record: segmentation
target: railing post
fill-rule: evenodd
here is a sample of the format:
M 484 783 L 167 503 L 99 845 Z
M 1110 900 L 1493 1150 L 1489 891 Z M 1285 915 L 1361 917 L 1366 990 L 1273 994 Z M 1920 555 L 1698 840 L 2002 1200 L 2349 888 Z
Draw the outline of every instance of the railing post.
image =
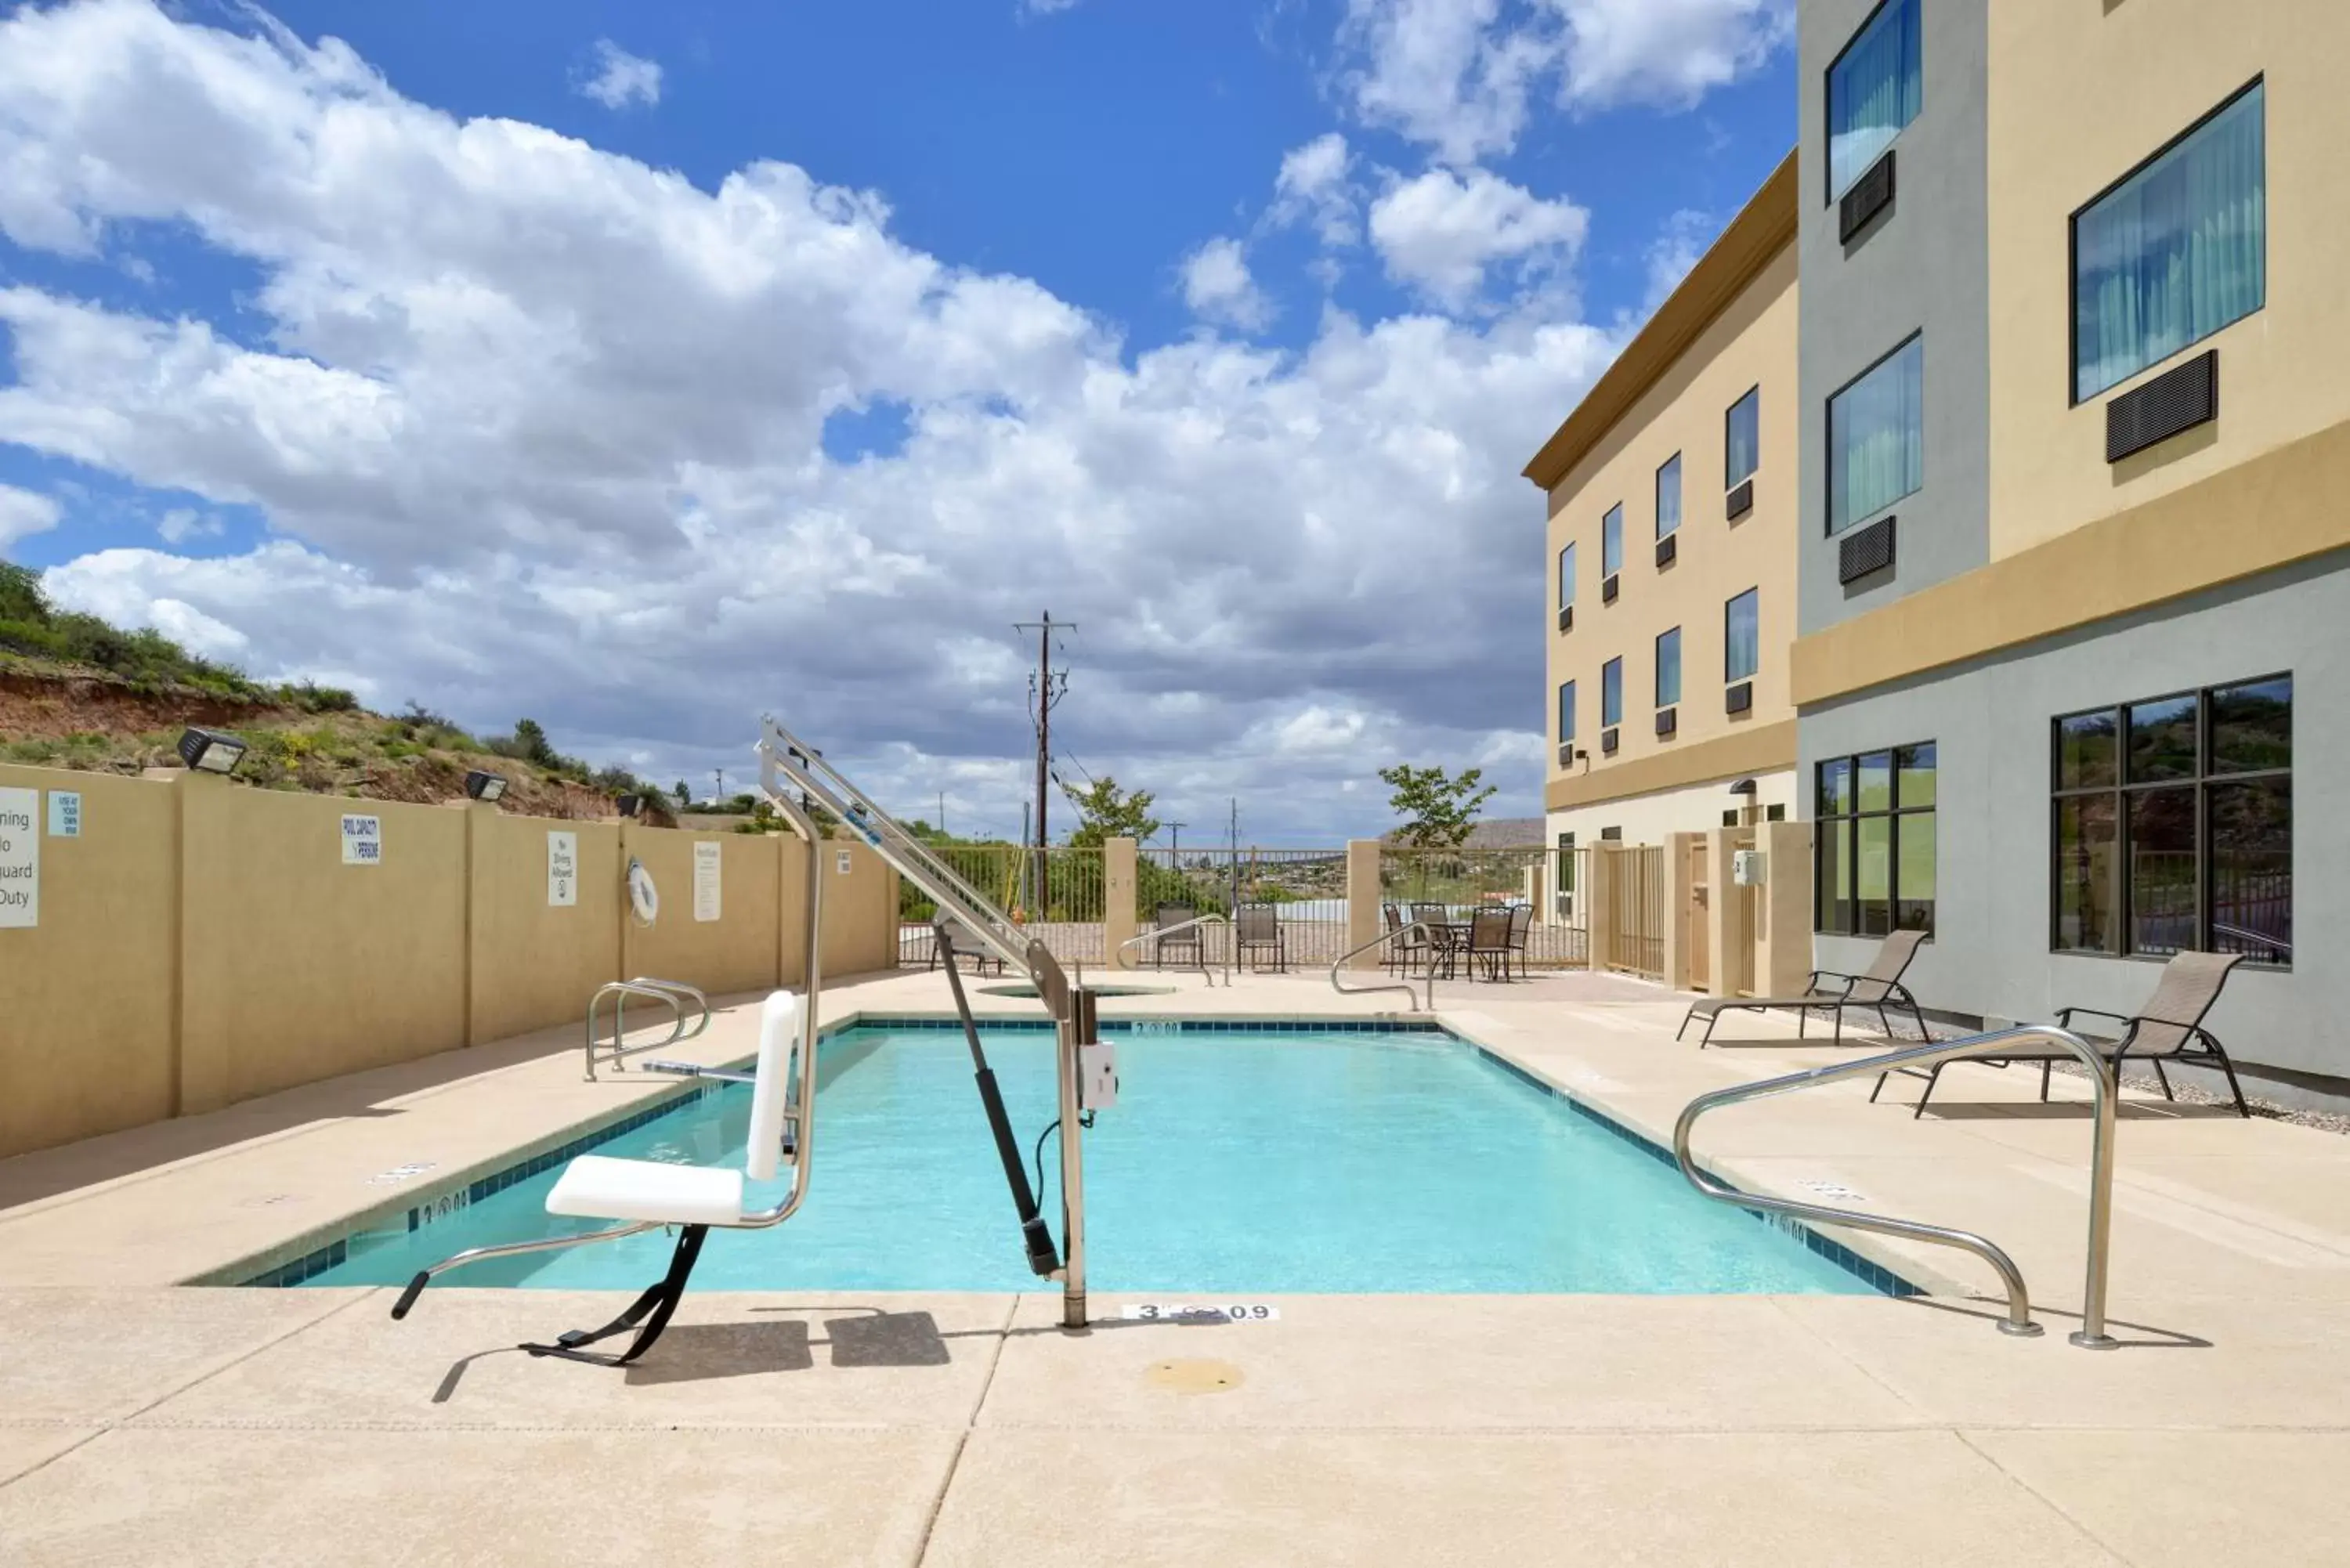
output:
M 1607 971 L 1616 960 L 1617 918 L 1617 867 L 1616 851 L 1604 842 L 1592 846 L 1587 867 L 1589 887 L 1586 895 L 1587 968 L 1596 972 Z
M 1131 961 L 1120 947 L 1138 933 L 1137 898 L 1139 848 L 1137 841 L 1128 836 L 1106 839 L 1103 848 L 1103 911 L 1104 950 L 1112 968 L 1132 968 Z

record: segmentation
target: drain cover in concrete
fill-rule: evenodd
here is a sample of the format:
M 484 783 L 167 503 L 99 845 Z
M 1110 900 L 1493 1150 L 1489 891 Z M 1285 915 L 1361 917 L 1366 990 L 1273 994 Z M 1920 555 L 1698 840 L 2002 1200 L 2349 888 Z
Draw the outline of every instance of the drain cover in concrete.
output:
M 1180 1395 L 1217 1394 L 1236 1388 L 1245 1380 L 1240 1368 L 1227 1362 L 1209 1359 L 1171 1359 L 1152 1364 L 1145 1372 L 1146 1382 L 1158 1388 Z

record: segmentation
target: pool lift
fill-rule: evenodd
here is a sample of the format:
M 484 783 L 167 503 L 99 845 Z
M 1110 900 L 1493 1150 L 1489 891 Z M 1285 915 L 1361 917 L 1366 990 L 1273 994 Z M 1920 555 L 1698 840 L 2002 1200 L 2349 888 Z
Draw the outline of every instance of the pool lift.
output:
M 808 846 L 806 1001 L 784 990 L 770 996 L 762 1009 L 758 1051 L 753 1074 L 672 1062 L 648 1061 L 644 1070 L 754 1086 L 743 1169 L 738 1170 L 584 1155 L 572 1159 L 545 1201 L 549 1214 L 621 1221 L 609 1229 L 466 1250 L 416 1273 L 390 1310 L 403 1320 L 432 1278 L 486 1260 L 615 1240 L 664 1227 L 679 1231 L 668 1272 L 608 1324 L 520 1347 L 531 1353 L 610 1366 L 633 1363 L 660 1336 L 681 1297 L 709 1229 L 755 1230 L 777 1226 L 798 1211 L 809 1187 L 816 1108 L 824 836 L 814 817 L 819 808 L 844 824 L 936 906 L 935 929 L 987 1118 L 1011 1191 L 1030 1269 L 1062 1284 L 1064 1327 L 1087 1327 L 1082 1134 L 1096 1111 L 1115 1106 L 1118 1083 L 1114 1054 L 1099 1037 L 1095 993 L 1071 983 L 1052 953 L 815 753 L 769 717 L 757 747 L 764 796 Z M 961 982 L 951 927 L 1026 973 L 1055 1020 L 1059 1103 L 1059 1131 L 1063 1224 L 1059 1249 L 1044 1218 Z M 790 1190 L 772 1208 L 744 1208 L 743 1181 L 774 1179 L 784 1163 L 791 1167 Z M 582 1347 L 633 1329 L 637 1336 L 619 1355 L 603 1355 Z

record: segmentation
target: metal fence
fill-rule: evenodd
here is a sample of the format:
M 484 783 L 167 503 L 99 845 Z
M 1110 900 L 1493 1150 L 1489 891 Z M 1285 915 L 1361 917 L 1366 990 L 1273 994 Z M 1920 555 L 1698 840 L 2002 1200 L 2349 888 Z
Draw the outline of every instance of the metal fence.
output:
M 1146 847 L 1139 855 L 1135 909 L 1138 931 L 1146 933 L 1176 920 L 1179 910 L 1231 917 L 1236 908 L 1270 904 L 1277 910 L 1278 950 L 1253 947 L 1246 956 L 1251 966 L 1328 964 L 1345 952 L 1347 929 L 1346 849 L 1227 848 L 1186 851 Z M 1201 929 L 1205 962 L 1222 964 L 1230 955 L 1231 931 L 1221 925 Z M 1145 942 L 1139 950 L 1143 964 L 1157 962 L 1156 943 Z
M 1104 961 L 1104 857 L 1101 849 L 1055 846 L 1038 851 L 1012 845 L 932 845 L 932 852 L 966 882 L 1008 913 L 1063 962 L 1098 965 Z M 928 923 L 935 910 L 910 882 L 901 884 L 899 965 L 922 968 L 931 961 L 934 938 Z
M 1538 846 L 1495 849 L 1417 849 L 1389 845 L 1382 848 L 1379 881 L 1381 903 L 1395 906 L 1399 919 L 1409 919 L 1413 905 L 1437 905 L 1448 919 L 1465 920 L 1477 910 L 1531 905 L 1533 915 L 1527 931 L 1525 961 L 1534 967 L 1578 967 L 1588 961 L 1587 911 L 1584 900 L 1588 883 L 1588 848 L 1562 849 Z

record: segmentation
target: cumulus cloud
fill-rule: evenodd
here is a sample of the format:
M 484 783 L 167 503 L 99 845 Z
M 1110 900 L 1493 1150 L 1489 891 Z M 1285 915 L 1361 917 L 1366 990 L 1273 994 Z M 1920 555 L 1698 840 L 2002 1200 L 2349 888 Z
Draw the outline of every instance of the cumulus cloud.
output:
M 1370 208 L 1369 234 L 1391 277 L 1418 288 L 1451 310 L 1473 307 L 1484 291 L 1489 270 L 1503 266 L 1523 286 L 1554 275 L 1571 262 L 1587 230 L 1588 213 L 1566 201 L 1546 201 L 1487 171 L 1473 168 L 1464 175 L 1440 168 L 1391 185 Z
M 582 73 L 576 82 L 575 90 L 613 110 L 623 109 L 636 103 L 650 107 L 659 103 L 662 86 L 662 68 L 656 61 L 631 54 L 608 39 L 598 39 L 594 47 L 593 68 Z
M 62 514 L 61 506 L 53 497 L 0 483 L 0 548 L 4 548 L 16 540 L 55 527 Z
M 99 257 L 123 224 L 168 222 L 256 274 L 234 332 L 198 315 L 165 318 L 20 285 L 0 294 L 0 440 L 216 506 L 251 505 L 270 531 L 252 551 L 197 560 L 158 547 L 88 554 L 48 574 L 57 601 L 183 632 L 269 678 L 334 674 L 380 704 L 417 699 L 484 728 L 534 715 L 574 751 L 672 776 L 740 772 L 758 713 L 775 710 L 911 815 L 946 788 L 951 821 L 1016 832 L 1028 718 L 1013 622 L 1046 608 L 1078 622 L 1072 692 L 1054 728 L 1071 757 L 1199 816 L 1237 794 L 1251 832 L 1321 842 L 1385 825 L 1378 794 L 1343 788 L 1394 760 L 1539 754 L 1540 502 L 1516 471 L 1619 345 L 1613 332 L 1555 314 L 1363 320 L 1335 310 L 1292 352 L 1209 336 L 1144 348 L 1031 280 L 958 267 L 897 237 L 885 202 L 783 162 L 751 162 L 708 187 L 515 120 L 457 119 L 400 97 L 347 47 L 183 24 L 145 0 L 95 0 L 0 19 L 0 223 L 16 244 Z M 1389 216 L 1389 239 L 1425 277 L 1453 280 L 1572 247 L 1554 207 L 1519 194 L 1497 202 L 1510 241 L 1439 242 Z M 835 463 L 821 443 L 831 413 L 888 402 L 905 409 L 905 438 L 890 451 Z M 1504 799 L 1531 810 L 1540 772 L 1528 763 Z
M 1794 36 L 1794 0 L 1350 0 L 1340 33 L 1340 82 L 1356 113 L 1367 123 L 1385 126 L 1432 149 L 1445 161 L 1462 165 L 1514 149 L 1533 104 L 1545 89 L 1561 107 L 1580 111 L 1638 102 L 1678 109 L 1759 67 Z
M 1695 265 L 1718 233 L 1719 226 L 1711 213 L 1683 208 L 1670 214 L 1647 251 L 1647 285 L 1643 308 L 1651 312 L 1668 298 Z
M 1180 269 L 1186 304 L 1201 318 L 1255 331 L 1270 322 L 1274 312 L 1273 303 L 1251 275 L 1242 243 L 1228 236 L 1211 239 L 1185 258 Z
M 1341 246 L 1352 244 L 1358 238 L 1355 193 L 1349 180 L 1351 155 L 1344 135 L 1330 131 L 1294 149 L 1284 155 L 1276 178 L 1274 201 L 1267 218 L 1275 228 L 1310 220 L 1324 245 Z

